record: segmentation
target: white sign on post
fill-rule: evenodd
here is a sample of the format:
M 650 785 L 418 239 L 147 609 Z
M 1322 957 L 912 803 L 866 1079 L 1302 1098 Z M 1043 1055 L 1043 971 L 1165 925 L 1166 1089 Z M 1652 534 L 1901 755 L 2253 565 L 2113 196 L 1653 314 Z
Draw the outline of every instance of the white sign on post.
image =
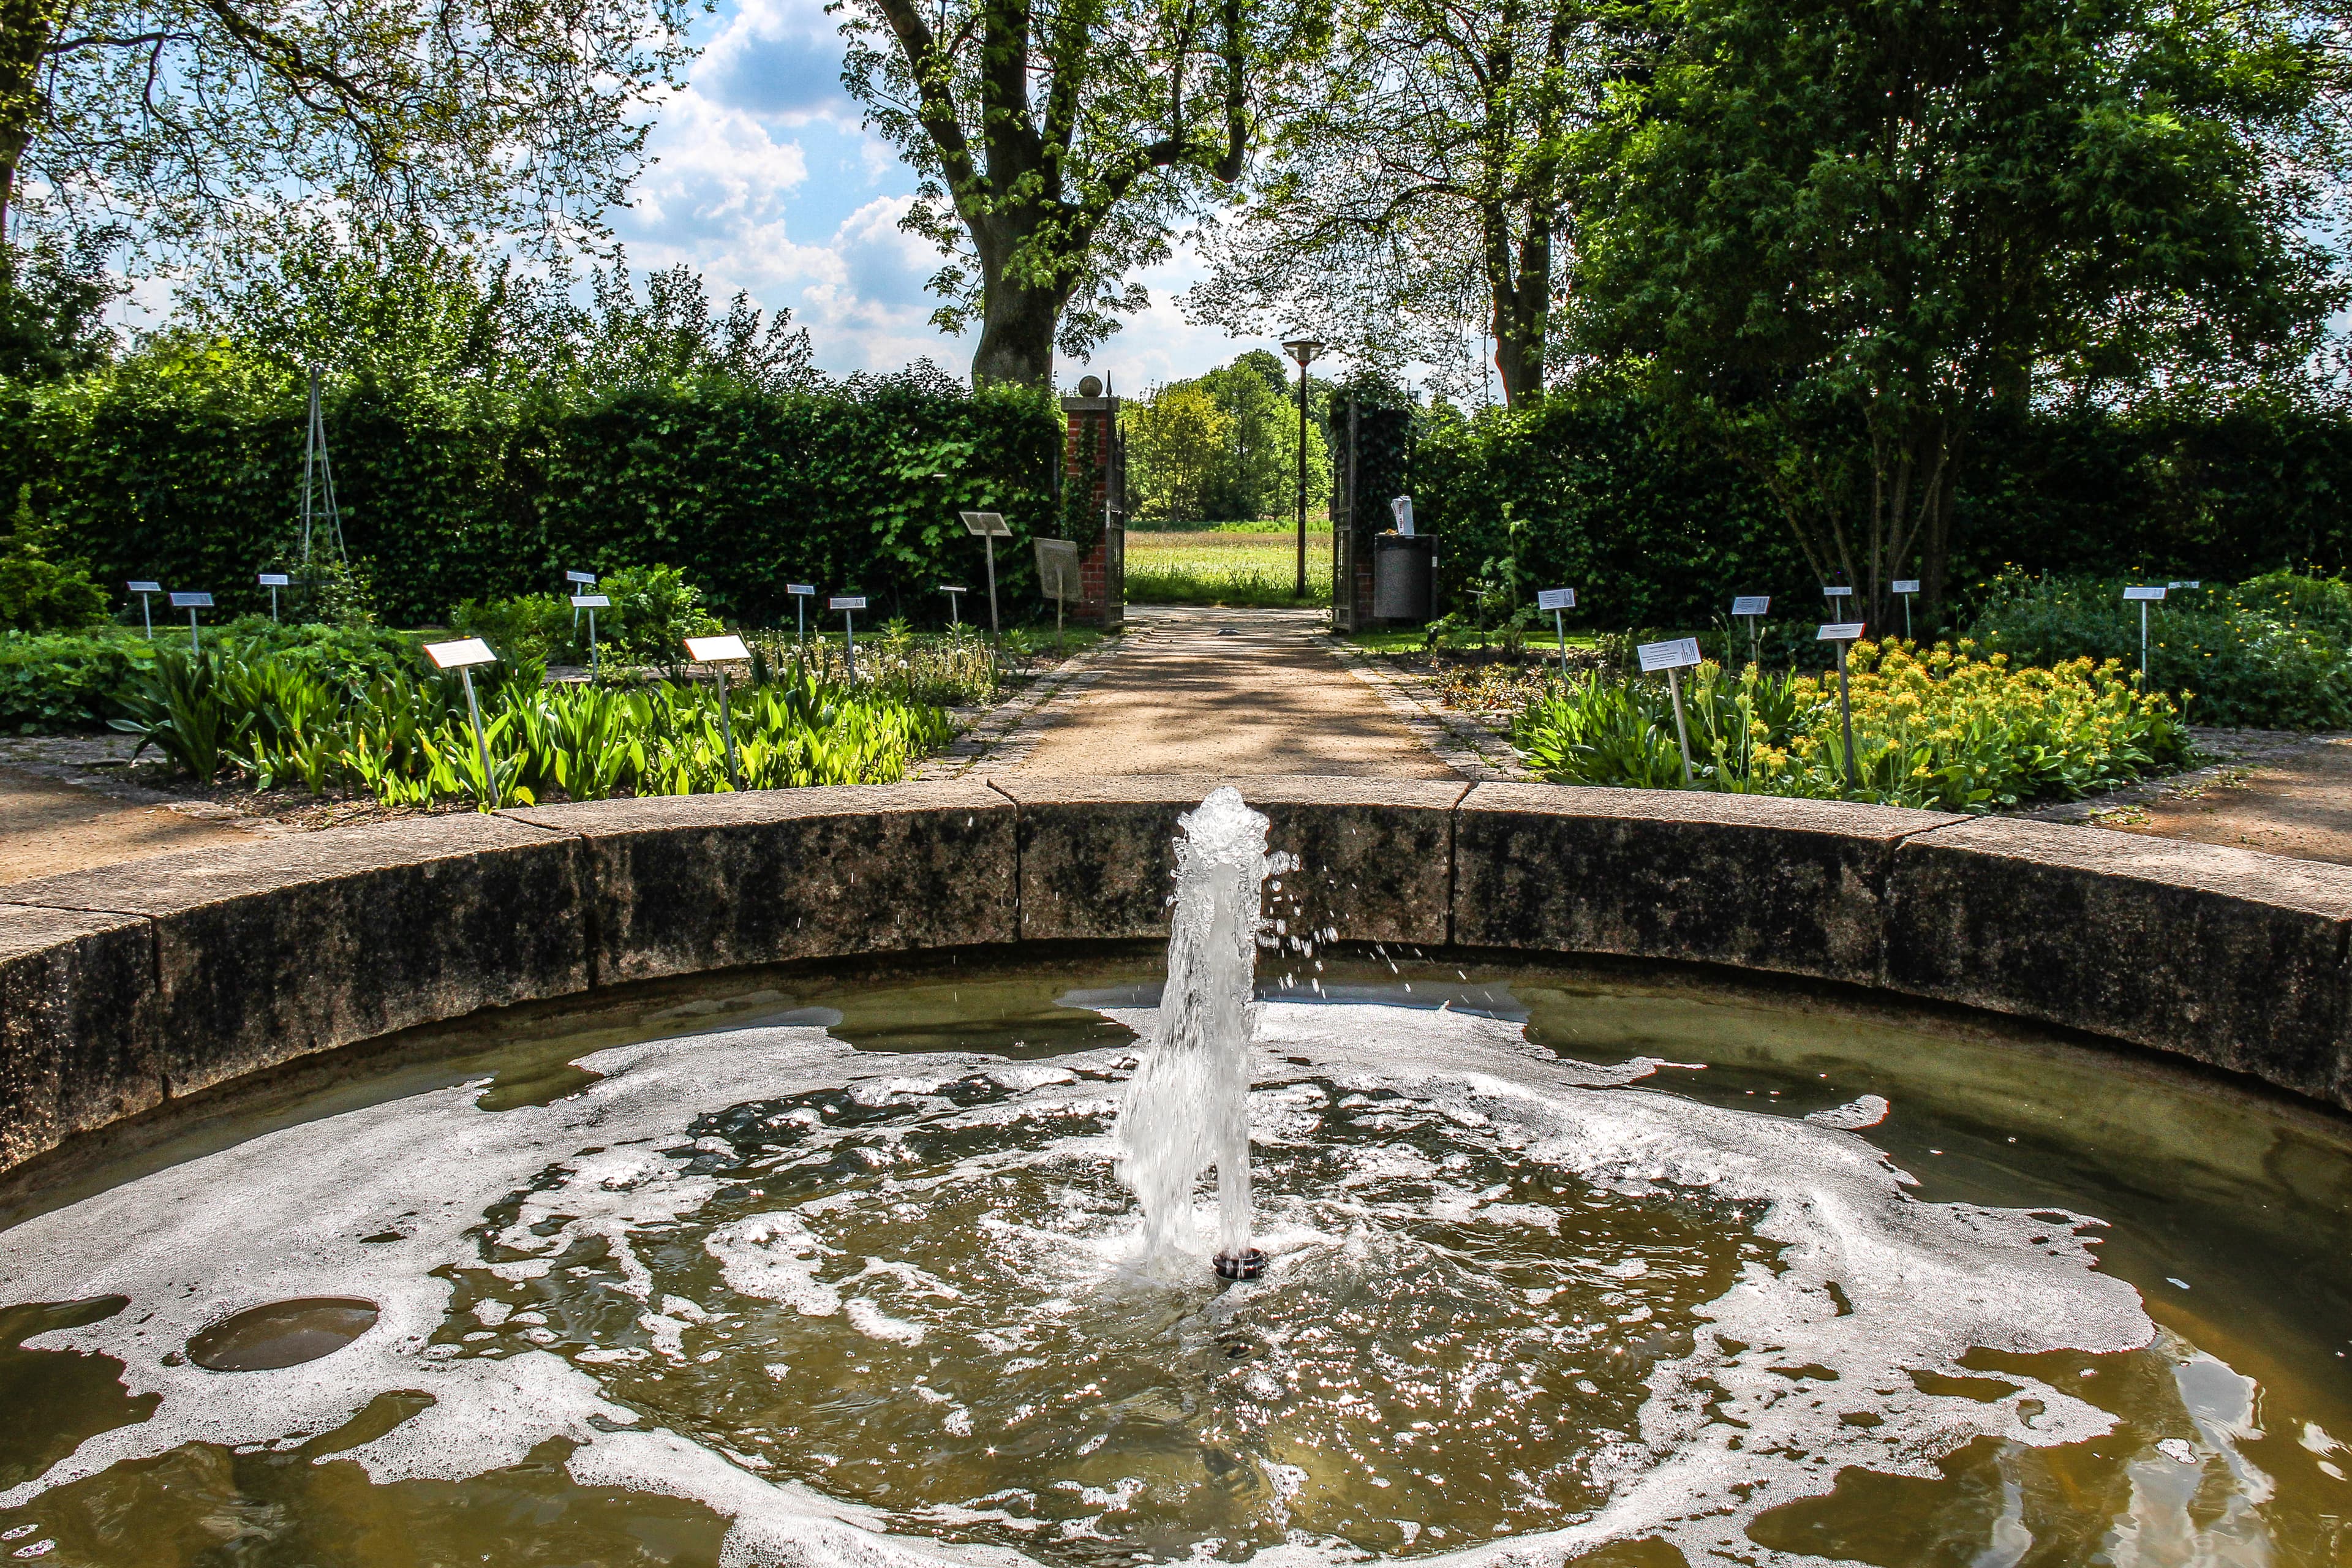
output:
M 1769 614 L 1769 595 L 1751 595 L 1748 596 L 1735 596 L 1730 612 L 1734 616 L 1761 616 Z
M 173 592 L 168 598 L 173 608 L 207 608 L 214 607 L 213 596 L 209 593 Z
M 608 595 L 602 594 L 572 595 L 570 603 L 576 609 L 584 608 L 591 609 L 610 607 L 610 600 Z
M 583 584 L 592 584 L 597 581 L 595 574 L 574 571 L 567 571 L 564 575 L 569 583 Z
M 1916 595 L 1920 592 L 1920 580 L 1894 580 L 1891 585 L 1891 593 L 1899 595 Z
M 127 585 L 129 592 L 136 594 L 158 594 L 163 592 L 160 583 L 149 581 L 131 581 Z
M 1844 642 L 1855 641 L 1861 638 L 1865 629 L 1865 623 L 1838 623 L 1820 626 L 1816 640 Z
M 1849 585 L 1830 586 L 1826 585 L 1822 590 L 1825 597 L 1835 598 L 1853 596 L 1853 588 Z
M 835 611 L 858 611 L 867 608 L 867 601 L 866 596 L 834 596 L 829 599 L 829 609 Z
M 1539 590 L 1538 595 L 1538 606 L 1539 610 L 1549 612 L 1572 609 L 1576 607 L 1575 589 L 1571 588 Z
M 709 663 L 724 660 L 748 660 L 751 656 L 741 637 L 736 635 L 688 637 L 685 642 L 690 657 L 698 662 Z
M 963 511 L 959 514 L 969 532 L 975 536 L 989 537 L 1011 537 L 1011 531 L 1001 514 L 988 511 Z
M 1636 650 L 1642 672 L 1648 673 L 1699 665 L 1703 657 L 1697 641 L 1694 637 L 1638 646 Z
M 1393 498 L 1390 503 L 1396 531 L 1401 537 L 1413 537 L 1415 532 L 1412 499 L 1409 494 Z
M 788 584 L 786 590 L 788 595 L 801 596 L 812 596 L 817 592 L 814 584 Z
M 2166 597 L 2167 588 L 2160 586 L 2126 586 L 2123 591 L 2123 597 L 2127 602 L 2162 601 Z
M 2198 580 L 2185 580 L 2168 583 L 2168 589 L 2189 589 L 2193 590 L 2201 589 L 2201 582 Z
M 497 657 L 483 639 L 477 637 L 425 645 L 424 650 L 437 667 L 443 669 L 460 668 L 497 662 Z
M 290 576 L 284 574 L 261 574 L 258 577 L 259 585 L 273 587 L 285 587 L 290 585 Z

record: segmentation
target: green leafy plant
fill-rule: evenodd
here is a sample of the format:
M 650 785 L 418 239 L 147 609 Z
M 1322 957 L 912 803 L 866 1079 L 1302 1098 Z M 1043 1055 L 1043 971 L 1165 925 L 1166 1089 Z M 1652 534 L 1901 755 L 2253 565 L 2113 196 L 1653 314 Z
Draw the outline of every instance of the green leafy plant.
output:
M 257 718 L 255 710 L 234 700 L 227 684 L 221 679 L 218 657 L 212 652 L 163 648 L 121 700 L 127 714 L 110 721 L 111 728 L 141 737 L 133 757 L 152 745 L 200 783 L 210 783 Z
M 20 484 L 6 542 L 0 545 L 0 628 L 38 633 L 86 626 L 102 619 L 109 605 L 105 595 L 90 579 L 85 565 L 79 561 L 50 559 L 63 528 L 42 519 L 33 510 L 30 484 Z

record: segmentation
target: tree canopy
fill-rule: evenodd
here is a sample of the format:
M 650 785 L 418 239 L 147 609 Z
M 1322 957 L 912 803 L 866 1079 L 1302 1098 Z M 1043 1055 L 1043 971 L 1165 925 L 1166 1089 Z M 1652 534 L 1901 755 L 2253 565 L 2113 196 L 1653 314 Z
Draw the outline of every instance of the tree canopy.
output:
M 1369 0 L 1340 14 L 1334 47 L 1319 60 L 1298 110 L 1270 135 L 1265 163 L 1240 211 L 1208 233 L 1213 276 L 1185 300 L 1195 315 L 1239 332 L 1310 331 L 1364 365 L 1430 364 L 1441 389 L 1467 394 L 1483 375 L 1465 340 L 1486 337 L 1507 403 L 1540 391 L 1556 346 L 1549 320 L 1566 276 L 1577 191 L 1568 155 L 1573 135 L 1591 123 L 1623 34 L 1596 0 L 1496 0 L 1468 6 L 1447 0 Z
M 418 226 L 460 242 L 496 239 L 558 247 L 602 234 L 601 216 L 639 169 L 651 107 L 690 54 L 684 34 L 691 0 L 0 0 L 0 235 L 109 236 L 145 260 L 229 248 L 324 214 Z
M 923 182 L 906 226 L 938 243 L 950 258 L 932 284 L 946 299 L 933 321 L 950 332 L 979 324 L 974 378 L 1045 384 L 1055 350 L 1082 355 L 1116 328 L 1116 317 L 1146 302 L 1129 271 L 1167 258 L 1169 232 L 1207 193 L 1240 176 L 1260 115 L 1282 98 L 1288 71 L 1320 34 L 1313 0 L 845 0 L 849 49 L 843 80 Z
M 1954 487 L 1972 433 L 2000 400 L 2117 386 L 2275 356 L 2300 362 L 2343 290 L 2316 243 L 2340 85 L 2326 31 L 2315 18 L 2195 0 L 1990 0 L 1967 5 L 1920 5 L 1910 0 L 1674 0 L 1661 11 L 1671 40 L 1651 77 L 1620 90 L 1611 122 L 1586 143 L 1589 191 L 1577 293 L 1581 346 L 1639 363 L 1671 397 L 1706 418 L 1773 487 L 1815 572 L 1864 588 L 1879 621 L 1891 578 L 1921 576 L 1931 610 L 1943 593 Z

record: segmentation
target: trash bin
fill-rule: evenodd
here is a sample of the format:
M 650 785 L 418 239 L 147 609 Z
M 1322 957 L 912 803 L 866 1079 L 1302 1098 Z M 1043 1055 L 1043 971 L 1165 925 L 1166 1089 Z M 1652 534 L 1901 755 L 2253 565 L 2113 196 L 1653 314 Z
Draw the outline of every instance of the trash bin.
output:
M 1427 622 L 1432 612 L 1433 538 L 1385 533 L 1374 537 L 1372 615 L 1390 621 Z

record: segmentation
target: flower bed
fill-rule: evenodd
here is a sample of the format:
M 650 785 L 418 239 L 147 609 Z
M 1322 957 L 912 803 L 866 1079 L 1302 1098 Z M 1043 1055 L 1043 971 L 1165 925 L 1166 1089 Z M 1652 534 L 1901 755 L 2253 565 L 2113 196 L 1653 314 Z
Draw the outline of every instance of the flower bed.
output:
M 1857 800 L 1979 813 L 2032 799 L 2081 797 L 2181 763 L 2190 750 L 2179 703 L 2162 692 L 2141 693 L 2119 663 L 2074 659 L 2049 668 L 2014 668 L 2004 654 L 1983 656 L 1970 641 L 1927 651 L 1891 639 L 1853 645 L 1849 672 L 1857 777 L 1846 772 L 1836 676 L 1768 672 L 1751 665 L 1736 675 L 1710 661 L 1690 672 L 1683 691 L 1695 787 L 1717 791 Z M 1561 692 L 1530 702 L 1513 723 L 1513 740 L 1530 766 L 1554 783 L 1681 788 L 1684 779 L 1674 711 L 1663 679 L 1612 680 L 1596 672 Z

